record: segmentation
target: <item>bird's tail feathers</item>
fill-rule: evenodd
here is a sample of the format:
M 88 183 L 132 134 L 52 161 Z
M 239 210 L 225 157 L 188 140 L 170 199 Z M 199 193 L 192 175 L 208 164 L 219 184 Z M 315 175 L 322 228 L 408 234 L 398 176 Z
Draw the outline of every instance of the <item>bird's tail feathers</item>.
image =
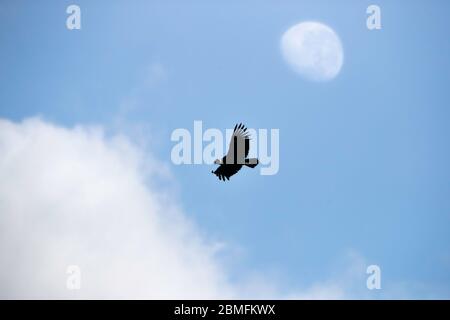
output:
M 249 158 L 251 159 L 246 159 L 245 164 L 245 166 L 252 168 L 256 167 L 259 163 L 259 160 L 256 158 Z

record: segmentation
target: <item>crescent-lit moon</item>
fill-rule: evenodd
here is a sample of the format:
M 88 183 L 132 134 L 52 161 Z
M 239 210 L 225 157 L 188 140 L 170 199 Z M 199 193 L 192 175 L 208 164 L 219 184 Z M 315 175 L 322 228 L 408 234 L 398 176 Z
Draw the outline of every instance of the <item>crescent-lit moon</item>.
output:
M 290 27 L 283 35 L 281 41 L 281 50 L 284 58 L 289 65 L 297 72 L 301 75 L 310 80 L 317 81 L 326 81 L 335 78 L 339 73 L 342 67 L 344 58 L 343 48 L 340 39 L 333 29 L 324 24 L 316 22 L 303 22 Z

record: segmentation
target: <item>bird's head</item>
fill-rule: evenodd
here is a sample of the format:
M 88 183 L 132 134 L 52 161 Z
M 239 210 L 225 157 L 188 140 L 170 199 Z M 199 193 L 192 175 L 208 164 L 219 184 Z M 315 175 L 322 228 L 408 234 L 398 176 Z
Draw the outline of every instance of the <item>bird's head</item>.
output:
M 216 164 L 220 165 L 221 163 L 222 162 L 218 159 L 217 158 L 214 162 L 214 164 Z

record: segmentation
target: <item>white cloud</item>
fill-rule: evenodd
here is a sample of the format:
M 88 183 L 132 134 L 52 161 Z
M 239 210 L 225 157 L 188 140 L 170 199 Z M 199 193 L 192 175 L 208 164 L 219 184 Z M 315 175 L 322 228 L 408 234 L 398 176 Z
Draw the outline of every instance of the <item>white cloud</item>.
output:
M 37 119 L 29 119 L 18 125 L 5 120 L 0 121 L 0 298 L 212 298 L 232 296 L 233 292 L 214 256 L 213 247 L 206 245 L 180 210 L 167 199 L 168 195 L 158 191 L 151 181 L 161 168 L 161 164 L 146 156 L 122 136 L 106 138 L 100 129 L 79 127 L 68 129 L 57 127 Z M 81 291 L 66 290 L 66 269 L 68 265 L 78 265 L 81 269 Z
M 365 284 L 364 264 L 357 255 L 352 255 L 341 273 L 329 281 L 313 284 L 310 288 L 283 293 L 263 269 L 242 277 L 240 283 L 230 283 L 217 255 L 217 249 L 225 244 L 208 243 L 178 206 L 172 193 L 163 190 L 157 181 L 170 179 L 170 173 L 166 166 L 155 159 L 121 135 L 106 137 L 101 128 L 78 126 L 72 129 L 62 128 L 33 117 L 17 124 L 0 118 L 0 298 L 155 298 L 186 299 L 245 298 L 340 299 L 349 297 L 348 292 L 356 281 Z M 67 277 L 66 270 L 71 264 L 81 267 L 81 290 L 67 290 L 66 285 Z
M 344 290 L 339 286 L 335 284 L 315 284 L 305 291 L 288 297 L 289 299 L 320 300 L 336 300 L 345 299 L 346 297 Z

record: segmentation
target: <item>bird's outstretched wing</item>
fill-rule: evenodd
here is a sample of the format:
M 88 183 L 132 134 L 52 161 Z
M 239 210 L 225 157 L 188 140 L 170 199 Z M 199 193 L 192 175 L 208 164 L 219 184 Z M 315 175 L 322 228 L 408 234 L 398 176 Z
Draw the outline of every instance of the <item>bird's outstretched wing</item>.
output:
M 234 164 L 222 164 L 214 171 L 211 172 L 216 175 L 219 179 L 225 181 L 225 179 L 228 180 L 231 176 L 235 174 L 241 169 L 242 165 Z
M 236 124 L 234 128 L 233 134 L 230 142 L 228 152 L 226 156 L 226 163 L 236 163 L 236 159 L 239 161 L 243 161 L 247 157 L 249 153 L 249 147 L 250 137 L 246 127 L 242 124 Z

